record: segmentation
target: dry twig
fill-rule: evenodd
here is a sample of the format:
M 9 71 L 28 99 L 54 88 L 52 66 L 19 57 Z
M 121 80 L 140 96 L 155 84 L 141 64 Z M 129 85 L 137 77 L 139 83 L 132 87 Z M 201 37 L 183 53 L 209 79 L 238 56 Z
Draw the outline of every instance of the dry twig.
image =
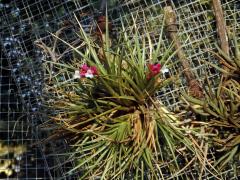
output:
M 168 6 L 164 8 L 164 11 L 166 16 L 165 21 L 166 21 L 167 29 L 168 32 L 170 37 L 173 41 L 176 49 L 178 50 L 177 55 L 182 65 L 184 70 L 184 74 L 187 80 L 189 87 L 190 94 L 195 97 L 199 97 L 199 98 L 203 97 L 203 94 L 202 89 L 199 82 L 196 79 L 191 69 L 187 59 L 181 47 L 181 44 L 178 38 L 177 33 L 178 30 L 176 20 L 176 15 L 174 11 L 171 6 Z
M 224 16 L 220 0 L 212 0 L 213 8 L 216 19 L 217 30 L 219 38 L 220 38 L 220 44 L 221 48 L 225 54 L 229 55 L 229 46 L 227 33 L 226 24 L 224 17 Z

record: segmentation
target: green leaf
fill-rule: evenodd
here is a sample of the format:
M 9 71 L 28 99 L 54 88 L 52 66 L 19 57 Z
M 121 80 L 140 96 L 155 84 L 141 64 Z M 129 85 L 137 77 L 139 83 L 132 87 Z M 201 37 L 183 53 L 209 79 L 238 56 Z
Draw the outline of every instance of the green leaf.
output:
M 76 170 L 78 169 L 91 160 L 99 154 L 103 152 L 107 147 L 108 146 L 103 145 L 103 147 L 101 148 L 99 148 L 99 150 L 91 156 L 89 157 L 88 158 L 77 165 L 72 169 L 68 172 L 71 173 Z M 106 150 L 104 154 L 107 152 Z
M 238 149 L 238 146 L 235 146 L 232 150 L 228 152 L 218 160 L 215 164 L 215 166 L 216 166 L 220 164 L 220 169 L 224 169 L 222 168 L 233 159 L 233 157 L 236 153 Z

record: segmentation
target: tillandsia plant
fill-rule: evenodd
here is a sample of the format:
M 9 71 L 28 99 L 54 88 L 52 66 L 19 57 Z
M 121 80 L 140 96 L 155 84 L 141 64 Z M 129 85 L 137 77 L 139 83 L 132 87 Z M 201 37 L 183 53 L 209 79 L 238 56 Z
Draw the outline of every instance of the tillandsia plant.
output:
M 215 92 L 213 88 L 208 81 L 208 87 L 205 91 L 205 99 L 198 99 L 191 97 L 184 93 L 183 94 L 183 98 L 185 102 L 187 102 L 189 108 L 194 112 L 206 118 L 210 126 L 214 128 L 217 133 L 215 137 L 213 138 L 213 142 L 218 152 L 223 152 L 220 157 L 215 164 L 217 166 L 222 170 L 227 164 L 240 161 L 240 150 L 239 152 L 240 144 L 240 82 L 240 52 L 237 43 L 237 39 L 234 35 L 233 39 L 235 47 L 235 55 L 233 56 L 228 55 L 222 51 L 218 46 L 218 53 L 214 53 L 225 67 L 227 67 L 227 70 L 216 66 L 217 65 L 210 64 L 216 68 L 223 73 L 222 77 Z
M 168 66 L 171 58 L 175 55 L 171 47 L 164 52 L 161 52 L 161 47 L 163 31 L 163 25 L 156 46 L 152 44 L 150 33 L 146 32 L 145 36 L 140 37 L 136 24 L 128 30 L 122 25 L 121 36 L 116 40 L 109 38 L 108 25 L 108 18 L 106 18 L 106 27 L 104 32 L 101 32 L 101 43 L 97 42 L 88 34 L 86 34 L 79 21 L 80 30 L 79 37 L 83 43 L 78 47 L 74 47 L 63 40 L 62 41 L 70 46 L 81 59 L 75 60 L 73 64 L 64 64 L 53 62 L 54 66 L 59 69 L 59 73 L 52 77 L 52 81 L 53 87 L 50 89 L 58 96 L 53 103 L 53 107 L 59 110 L 56 116 L 52 117 L 55 122 L 60 125 L 61 132 L 66 132 L 72 136 L 73 151 L 71 158 L 76 159 L 76 165 L 71 171 L 80 171 L 82 179 L 98 178 L 105 179 L 124 179 L 132 175 L 136 178 L 150 177 L 156 179 L 163 177 L 163 173 L 160 167 L 169 165 L 168 173 L 177 173 L 181 168 L 178 163 L 178 159 L 181 155 L 181 149 L 191 152 L 191 154 L 201 154 L 200 149 L 195 149 L 188 135 L 192 129 L 184 128 L 176 115 L 168 111 L 155 96 L 156 92 L 176 78 L 172 77 L 168 79 L 161 79 L 161 68 Z M 67 74 L 71 77 L 68 80 L 59 82 L 60 77 Z

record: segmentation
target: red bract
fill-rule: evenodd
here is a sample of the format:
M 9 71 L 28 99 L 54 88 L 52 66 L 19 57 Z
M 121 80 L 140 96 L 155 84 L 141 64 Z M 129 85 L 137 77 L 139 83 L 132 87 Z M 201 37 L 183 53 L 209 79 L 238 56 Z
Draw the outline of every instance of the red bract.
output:
M 149 73 L 147 76 L 147 79 L 149 79 L 155 76 L 160 73 L 161 66 L 158 62 L 157 64 L 149 64 L 147 65 L 149 69 L 150 72 Z

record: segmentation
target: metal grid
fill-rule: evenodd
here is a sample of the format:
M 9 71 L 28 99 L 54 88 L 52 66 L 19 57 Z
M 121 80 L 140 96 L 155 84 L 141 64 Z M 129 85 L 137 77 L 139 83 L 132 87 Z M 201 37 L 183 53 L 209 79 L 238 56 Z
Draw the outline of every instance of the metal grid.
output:
M 37 118 L 31 115 L 24 109 L 22 100 L 18 85 L 14 79 L 11 74 L 12 67 L 8 63 L 8 59 L 5 55 L 1 48 L 1 64 L 0 77 L 1 81 L 0 94 L 0 140 L 3 146 L 17 146 L 21 145 L 24 146 L 32 144 L 33 140 L 33 132 L 35 128 L 33 128 L 34 125 L 33 118 Z M 41 173 L 41 177 L 45 177 L 44 169 L 44 165 L 41 158 L 40 154 L 40 150 L 36 148 L 32 148 L 28 147 L 26 153 L 25 153 L 19 157 L 15 157 L 10 153 L 4 156 L 0 156 L 0 160 L 7 160 L 5 159 L 13 160 L 15 165 L 11 167 L 14 173 L 10 177 L 30 179 L 37 179 Z M 6 178 L 6 176 L 1 172 L 0 178 Z
M 37 49 L 34 45 L 35 40 L 48 35 L 48 31 L 55 32 L 60 26 L 61 20 L 69 19 L 69 15 L 75 7 L 73 2 L 67 1 L 23 1 L 17 0 L 12 2 L 4 1 L 0 2 L 0 24 L 1 66 L 1 88 L 0 95 L 1 101 L 0 108 L 0 134 L 1 132 L 0 140 L 6 145 L 22 145 L 27 146 L 27 151 L 18 163 L 19 172 L 16 172 L 8 178 L 28 179 L 54 179 L 62 176 L 63 172 L 67 170 L 66 164 L 61 166 L 61 162 L 65 161 L 64 156 L 58 155 L 57 147 L 62 150 L 66 146 L 64 141 L 54 144 L 38 144 L 38 141 L 48 136 L 46 132 L 39 129 L 38 125 L 45 121 L 43 113 L 42 100 L 43 79 L 42 68 L 42 52 Z M 13 159 L 12 155 L 10 154 L 0 158 L 9 159 Z M 2 172 L 0 178 L 7 178 Z M 53 152 L 57 154 L 50 154 Z
M 67 145 L 64 140 L 56 142 L 40 143 L 36 145 L 30 146 L 48 136 L 48 131 L 43 130 L 38 125 L 46 121 L 45 113 L 45 109 L 42 105 L 42 87 L 43 78 L 41 66 L 43 58 L 46 58 L 41 51 L 34 46 L 34 42 L 40 39 L 50 46 L 53 44 L 53 40 L 50 36 L 48 32 L 55 32 L 60 28 L 73 19 L 73 14 L 76 14 L 86 29 L 93 23 L 94 16 L 97 12 L 96 1 L 92 0 L 33 0 L 15 0 L 10 3 L 6 1 L 0 1 L 0 21 L 1 69 L 1 88 L 0 95 L 1 101 L 0 108 L 0 140 L 9 145 L 14 143 L 27 145 L 27 152 L 19 163 L 21 168 L 20 173 L 15 173 L 14 177 L 21 179 L 76 179 L 79 175 L 65 176 L 66 172 L 72 167 L 72 162 L 65 163 L 67 160 L 63 153 L 67 152 Z M 207 49 L 215 49 L 214 42 L 216 38 L 216 33 L 215 22 L 209 2 L 200 0 L 180 0 L 176 1 L 172 0 L 124 0 L 118 2 L 116 5 L 109 8 L 109 15 L 113 23 L 118 24 L 120 19 L 131 15 L 141 14 L 138 12 L 143 12 L 148 19 L 146 23 L 139 21 L 142 26 L 148 27 L 155 23 L 156 27 L 152 31 L 157 35 L 159 29 L 157 25 L 162 19 L 162 9 L 167 5 L 172 5 L 178 16 L 178 21 L 180 26 L 179 35 L 184 46 L 185 53 L 190 61 L 195 74 L 202 83 L 206 74 L 213 82 L 218 77 L 218 73 L 213 69 L 206 66 L 201 60 L 210 60 L 215 61 L 212 55 L 204 50 Z M 176 107 L 179 101 L 176 97 L 178 97 L 179 89 L 187 86 L 183 79 L 178 88 L 169 87 L 158 93 L 159 98 L 170 108 Z M 236 0 L 229 0 L 227 1 L 222 1 L 225 12 L 225 17 L 229 26 L 233 25 L 233 14 L 240 20 L 240 7 Z M 62 38 L 72 41 L 75 39 L 70 30 L 64 32 Z M 180 71 L 178 63 L 175 67 L 171 68 L 169 73 L 163 76 L 170 76 Z M 196 178 L 197 174 L 194 175 L 192 171 L 188 170 L 183 172 L 191 177 Z M 56 52 L 62 52 L 66 47 L 58 46 Z M 164 37 L 164 49 L 168 44 L 167 37 Z M 205 179 L 209 179 L 214 178 L 205 173 Z M 13 128 L 15 124 L 18 128 Z
M 171 5 L 176 13 L 178 19 L 179 31 L 179 38 L 183 46 L 184 51 L 194 73 L 198 80 L 203 84 L 206 77 L 214 84 L 217 83 L 216 79 L 218 79 L 218 73 L 215 69 L 208 66 L 202 61 L 210 61 L 213 63 L 217 63 L 217 61 L 212 54 L 206 50 L 216 50 L 215 42 L 216 43 L 217 36 L 215 20 L 210 1 L 198 0 L 180 0 L 176 1 L 172 0 L 158 1 L 141 1 L 138 0 L 134 1 L 130 1 L 122 6 L 122 9 L 128 9 L 129 14 L 125 12 L 121 17 L 131 18 L 128 14 L 134 15 L 144 13 L 148 20 L 149 21 L 145 23 L 140 19 L 138 23 L 145 27 L 152 27 L 153 23 L 157 26 L 152 32 L 156 38 L 159 31 L 159 23 L 163 18 L 163 8 L 168 5 Z M 239 33 L 240 10 L 238 1 L 232 0 L 227 1 L 222 1 L 224 13 L 228 28 L 232 28 L 236 25 L 236 32 Z M 179 99 L 177 99 L 180 89 L 187 88 L 184 76 L 178 87 L 168 87 L 159 92 L 158 96 L 166 106 L 172 109 L 176 108 L 179 103 Z M 165 74 L 167 77 L 178 73 L 182 71 L 180 64 L 177 64 L 171 68 L 169 73 Z M 166 47 L 170 44 L 166 35 L 163 39 Z M 237 24 L 234 20 L 234 15 L 237 20 Z M 163 47 L 163 51 L 167 48 Z M 177 59 L 173 59 L 174 62 Z

